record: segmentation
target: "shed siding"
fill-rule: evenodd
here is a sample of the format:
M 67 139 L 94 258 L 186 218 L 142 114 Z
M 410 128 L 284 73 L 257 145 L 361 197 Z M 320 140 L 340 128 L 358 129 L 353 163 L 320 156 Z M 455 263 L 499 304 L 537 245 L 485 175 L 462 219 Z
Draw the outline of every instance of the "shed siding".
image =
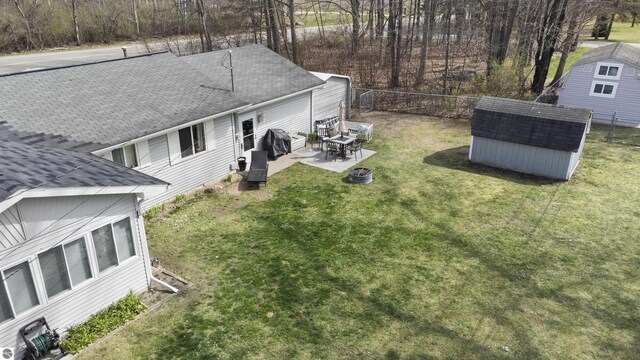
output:
M 261 107 L 254 110 L 256 114 L 263 113 L 264 119 L 263 123 L 257 124 L 257 128 L 255 129 L 257 149 L 263 149 L 263 138 L 267 130 L 278 128 L 290 133 L 303 132 L 309 132 L 311 128 L 311 97 L 312 92 L 310 92 Z
M 72 221 L 62 221 L 60 226 L 48 222 L 54 232 L 45 231 L 17 247 L 0 252 L 0 257 L 6 265 L 32 260 L 31 267 L 41 304 L 11 320 L 0 325 L 0 344 L 20 349 L 17 358 L 21 358 L 24 345 L 18 334 L 19 328 L 43 315 L 51 326 L 64 333 L 69 326 L 83 322 L 91 315 L 123 297 L 131 290 L 135 293 L 144 292 L 148 287 L 148 270 L 143 255 L 146 251 L 143 247 L 139 234 L 145 230 L 141 221 L 135 217 L 136 196 L 127 194 L 118 196 L 112 195 L 49 198 L 43 199 L 26 199 L 17 204 L 25 220 L 25 229 L 28 234 L 36 234 L 40 226 L 33 227 L 37 220 L 64 219 L 70 205 L 74 204 L 80 212 L 85 211 L 86 216 L 81 219 L 72 218 Z M 93 277 L 73 289 L 50 300 L 46 297 L 37 260 L 37 253 L 58 245 L 61 241 L 65 242 L 86 236 L 88 249 L 93 248 L 89 236 L 90 231 L 128 216 L 134 220 L 132 230 L 136 247 L 137 256 L 126 260 L 120 265 L 99 275 L 93 265 Z M 59 210 L 49 204 L 61 204 Z M 89 257 L 93 263 L 93 254 L 90 249 Z
M 584 147 L 584 144 L 586 139 L 587 131 L 584 132 L 581 144 L 577 152 L 571 154 L 571 162 L 570 166 L 568 170 L 567 177 L 570 178 L 573 173 L 577 168 L 578 165 L 581 158 Z
M 571 152 L 567 152 L 507 142 L 482 137 L 472 136 L 472 151 L 469 158 L 473 162 L 510 170 L 552 178 L 568 180 L 567 173 L 571 163 Z
M 344 101 L 348 110 L 350 105 L 349 92 L 349 80 L 345 78 L 335 77 L 331 77 L 327 81 L 323 88 L 317 89 L 313 91 L 313 116 L 314 120 L 324 119 L 330 117 L 339 116 L 339 110 L 338 106 L 341 99 Z
M 637 68 L 614 59 L 610 59 L 602 62 L 624 65 L 619 80 L 607 80 L 594 78 L 597 62 L 589 64 L 578 65 L 571 68 L 570 72 L 562 87 L 558 101 L 558 105 L 587 108 L 593 110 L 594 121 L 610 123 L 612 115 L 616 111 L 616 117 L 620 119 L 622 124 L 633 126 L 640 126 L 640 103 L 636 100 L 640 90 L 639 72 Z M 618 83 L 615 98 L 589 96 L 593 80 Z M 584 72 L 585 66 L 591 70 Z
M 221 179 L 229 172 L 235 159 L 232 128 L 231 115 L 214 119 L 215 148 L 191 156 L 171 165 L 169 161 L 169 148 L 166 135 L 149 140 L 149 147 L 152 159 L 152 164 L 140 171 L 165 181 L 171 184 L 168 191 L 143 201 L 142 206 L 144 210 L 173 198 L 177 195 L 191 191 L 203 186 L 208 183 Z
M 0 251 L 17 245 L 25 241 L 26 239 L 24 229 L 21 222 L 21 218 L 17 207 L 14 205 L 0 214 Z

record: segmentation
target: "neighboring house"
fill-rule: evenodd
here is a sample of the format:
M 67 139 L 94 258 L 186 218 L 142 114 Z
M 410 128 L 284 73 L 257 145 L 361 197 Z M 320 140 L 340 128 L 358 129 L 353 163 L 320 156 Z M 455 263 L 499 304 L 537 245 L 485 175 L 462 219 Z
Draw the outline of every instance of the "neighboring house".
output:
M 590 127 L 591 111 L 586 109 L 570 108 L 519 100 L 483 97 L 476 106 L 472 119 L 471 140 L 469 155 L 470 161 L 495 167 L 556 179 L 568 180 L 577 167 L 583 150 L 585 139 Z
M 139 205 L 143 198 L 165 191 L 168 185 L 164 182 L 136 171 L 95 156 L 62 149 L 33 146 L 11 141 L 0 141 L 0 347 L 12 347 L 19 351 L 15 359 L 20 359 L 25 346 L 17 331 L 29 322 L 44 316 L 51 326 L 63 333 L 69 326 L 83 322 L 94 313 L 125 296 L 130 290 L 137 294 L 148 289 L 151 279 L 150 264 L 143 222 Z
M 560 105 L 592 109 L 594 121 L 599 122 L 610 123 L 615 115 L 617 125 L 636 127 L 640 126 L 640 73 L 640 48 L 622 43 L 617 43 L 596 48 L 585 53 L 570 69 L 562 86 L 557 104 Z
M 312 105 L 314 92 L 325 86 L 325 81 L 260 45 L 250 46 L 181 57 L 166 53 L 153 54 L 91 64 L 9 75 L 0 77 L 0 139 L 64 148 L 98 155 L 171 183 L 170 190 L 146 200 L 141 206 L 145 209 L 222 178 L 237 166 L 235 161 L 240 155 L 250 159 L 250 151 L 261 148 L 263 135 L 271 128 L 281 128 L 291 133 L 311 131 L 315 118 Z M 233 65 L 233 80 L 229 67 L 230 59 Z
M 311 73 L 327 83 L 313 92 L 313 106 L 314 120 L 319 120 L 339 116 L 339 107 L 338 105 L 341 100 L 345 102 L 345 115 L 348 120 L 350 118 L 351 90 L 351 79 L 347 76 L 315 72 Z

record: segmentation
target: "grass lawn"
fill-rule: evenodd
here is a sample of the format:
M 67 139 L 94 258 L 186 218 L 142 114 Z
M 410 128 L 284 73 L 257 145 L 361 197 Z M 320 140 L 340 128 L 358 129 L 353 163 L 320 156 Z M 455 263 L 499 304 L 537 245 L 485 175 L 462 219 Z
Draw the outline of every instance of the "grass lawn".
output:
M 595 126 L 588 138 L 582 162 L 570 182 L 554 182 L 469 164 L 458 150 L 469 143 L 469 122 L 431 119 L 416 116 L 376 113 L 365 116 L 376 126 L 376 138 L 366 146 L 378 152 L 362 164 L 374 170 L 375 182 L 369 185 L 353 185 L 343 182 L 344 175 L 297 164 L 273 176 L 264 190 L 196 195 L 165 218 L 147 226 L 151 255 L 161 257 L 163 266 L 191 280 L 194 285 L 159 308 L 81 355 L 82 359 L 121 359 L 125 358 L 254 359 L 590 359 L 637 358 L 640 345 L 640 182 L 640 148 L 602 142 L 607 127 Z
M 640 24 L 635 24 L 637 25 L 631 28 L 631 22 L 623 22 L 625 23 L 615 21 L 613 24 L 611 33 L 609 38 L 609 42 L 640 43 Z M 592 21 L 585 26 L 581 40 L 588 40 L 593 41 L 594 39 L 591 35 L 591 30 L 592 32 L 594 22 Z M 601 37 L 599 41 L 605 41 Z
M 586 47 L 577 47 L 575 51 L 571 52 L 570 53 L 566 63 L 564 67 L 564 73 L 566 74 L 575 62 L 587 51 L 593 49 Z M 560 60 L 561 53 L 558 52 L 557 55 L 552 58 L 549 69 L 548 76 L 548 82 L 551 82 L 557 70 Z

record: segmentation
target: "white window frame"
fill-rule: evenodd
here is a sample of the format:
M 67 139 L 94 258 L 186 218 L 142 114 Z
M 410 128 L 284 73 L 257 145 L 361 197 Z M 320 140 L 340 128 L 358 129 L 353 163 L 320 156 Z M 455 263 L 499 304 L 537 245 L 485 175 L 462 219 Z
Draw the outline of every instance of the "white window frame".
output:
M 624 75 L 632 77 L 636 75 L 636 72 L 634 67 L 630 66 L 626 68 Z
M 121 217 L 104 225 L 93 228 L 87 233 L 91 240 L 90 243 L 92 252 L 93 264 L 95 264 L 95 270 L 92 266 L 93 279 L 97 279 L 116 270 L 121 266 L 140 257 L 140 253 L 138 247 L 136 246 L 137 242 L 136 231 L 134 231 L 136 228 L 132 216 L 124 216 L 126 217 Z M 98 256 L 96 251 L 92 231 L 110 225 L 112 233 L 112 242 L 113 242 L 116 254 L 117 264 L 108 268 L 101 272 L 99 268 Z M 134 255 L 124 260 L 121 260 L 118 251 L 115 235 L 114 224 L 125 219 L 129 219 L 134 251 Z
M 598 62 L 595 69 L 594 78 L 598 79 L 615 80 L 619 80 L 623 71 L 623 64 L 615 63 L 602 62 Z M 607 72 L 610 67 L 617 67 L 618 71 L 616 76 L 603 75 L 599 75 L 599 71 L 602 66 L 607 67 Z
M 98 272 L 94 268 L 91 259 L 92 252 L 87 241 L 87 236 L 83 235 L 68 241 L 66 241 L 51 248 L 46 249 L 36 255 L 39 270 L 42 281 L 42 287 L 44 290 L 43 296 L 48 300 L 47 303 L 71 292 L 75 289 L 84 286 L 93 279 L 95 279 Z M 46 291 L 46 285 L 40 262 L 40 255 L 48 251 L 58 247 L 62 247 L 63 254 L 69 282 L 70 288 L 53 296 L 49 297 Z M 84 242 L 91 276 L 80 283 L 74 286 L 71 277 L 66 252 L 64 246 L 74 242 L 80 240 Z
M 118 150 L 122 151 L 125 164 L 119 164 L 129 168 L 136 169 L 140 167 L 140 163 L 141 163 L 139 156 L 139 152 L 137 144 L 131 144 L 118 148 L 114 149 L 110 151 L 109 152 L 109 156 L 111 160 L 111 161 L 115 162 L 113 154 L 113 152 Z M 131 166 L 131 164 L 127 163 L 126 149 L 132 147 L 135 152 L 136 163 L 135 166 Z
M 199 156 L 203 154 L 208 153 L 216 149 L 215 132 L 215 127 L 214 123 L 215 119 L 210 119 L 205 121 L 192 124 L 175 131 L 166 134 L 169 151 L 169 160 L 171 165 L 173 165 Z M 191 141 L 192 154 L 184 157 L 182 155 L 179 132 L 189 127 L 191 135 L 190 137 Z M 196 153 L 193 149 L 193 127 L 197 126 L 202 125 L 204 138 L 204 145 L 205 149 Z
M 618 83 L 614 82 L 610 82 L 594 80 L 591 84 L 591 87 L 589 91 L 589 95 L 591 96 L 600 97 L 611 98 L 615 98 L 616 93 L 617 91 Z M 605 94 L 593 92 L 596 84 L 600 84 L 604 86 L 609 85 L 613 86 L 613 89 L 612 94 Z
M 44 304 L 44 298 L 41 293 L 43 290 L 40 283 L 40 279 L 38 277 L 39 273 L 39 269 L 35 269 L 33 265 L 35 259 L 33 256 L 26 259 L 22 259 L 12 263 L 0 269 L 0 286 L 3 286 L 9 302 L 12 318 L 6 320 L 0 324 L 1 327 L 4 324 L 18 319 L 27 316 Z M 31 274 L 31 278 L 38 302 L 39 303 L 19 314 L 16 313 L 11 294 L 6 284 L 4 272 L 8 269 L 26 262 Z

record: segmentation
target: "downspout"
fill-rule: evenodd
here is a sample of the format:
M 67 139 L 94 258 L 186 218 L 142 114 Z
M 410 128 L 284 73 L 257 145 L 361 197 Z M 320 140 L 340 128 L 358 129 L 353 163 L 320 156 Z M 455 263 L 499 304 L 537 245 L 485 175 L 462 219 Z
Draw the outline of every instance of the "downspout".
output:
M 148 248 L 146 238 L 146 233 L 144 229 L 144 223 L 141 219 L 142 215 L 141 210 L 141 204 L 144 199 L 143 198 L 135 202 L 136 206 L 137 218 L 138 223 L 139 221 L 138 229 L 139 237 L 141 241 L 142 248 L 142 256 L 144 264 L 145 271 L 147 276 L 148 287 L 151 288 L 151 281 L 154 281 L 165 287 L 174 293 L 178 293 L 178 289 L 170 285 L 165 282 L 154 277 L 151 271 L 150 266 L 151 261 L 148 252 Z M 141 220 L 142 222 L 142 228 L 140 225 Z

